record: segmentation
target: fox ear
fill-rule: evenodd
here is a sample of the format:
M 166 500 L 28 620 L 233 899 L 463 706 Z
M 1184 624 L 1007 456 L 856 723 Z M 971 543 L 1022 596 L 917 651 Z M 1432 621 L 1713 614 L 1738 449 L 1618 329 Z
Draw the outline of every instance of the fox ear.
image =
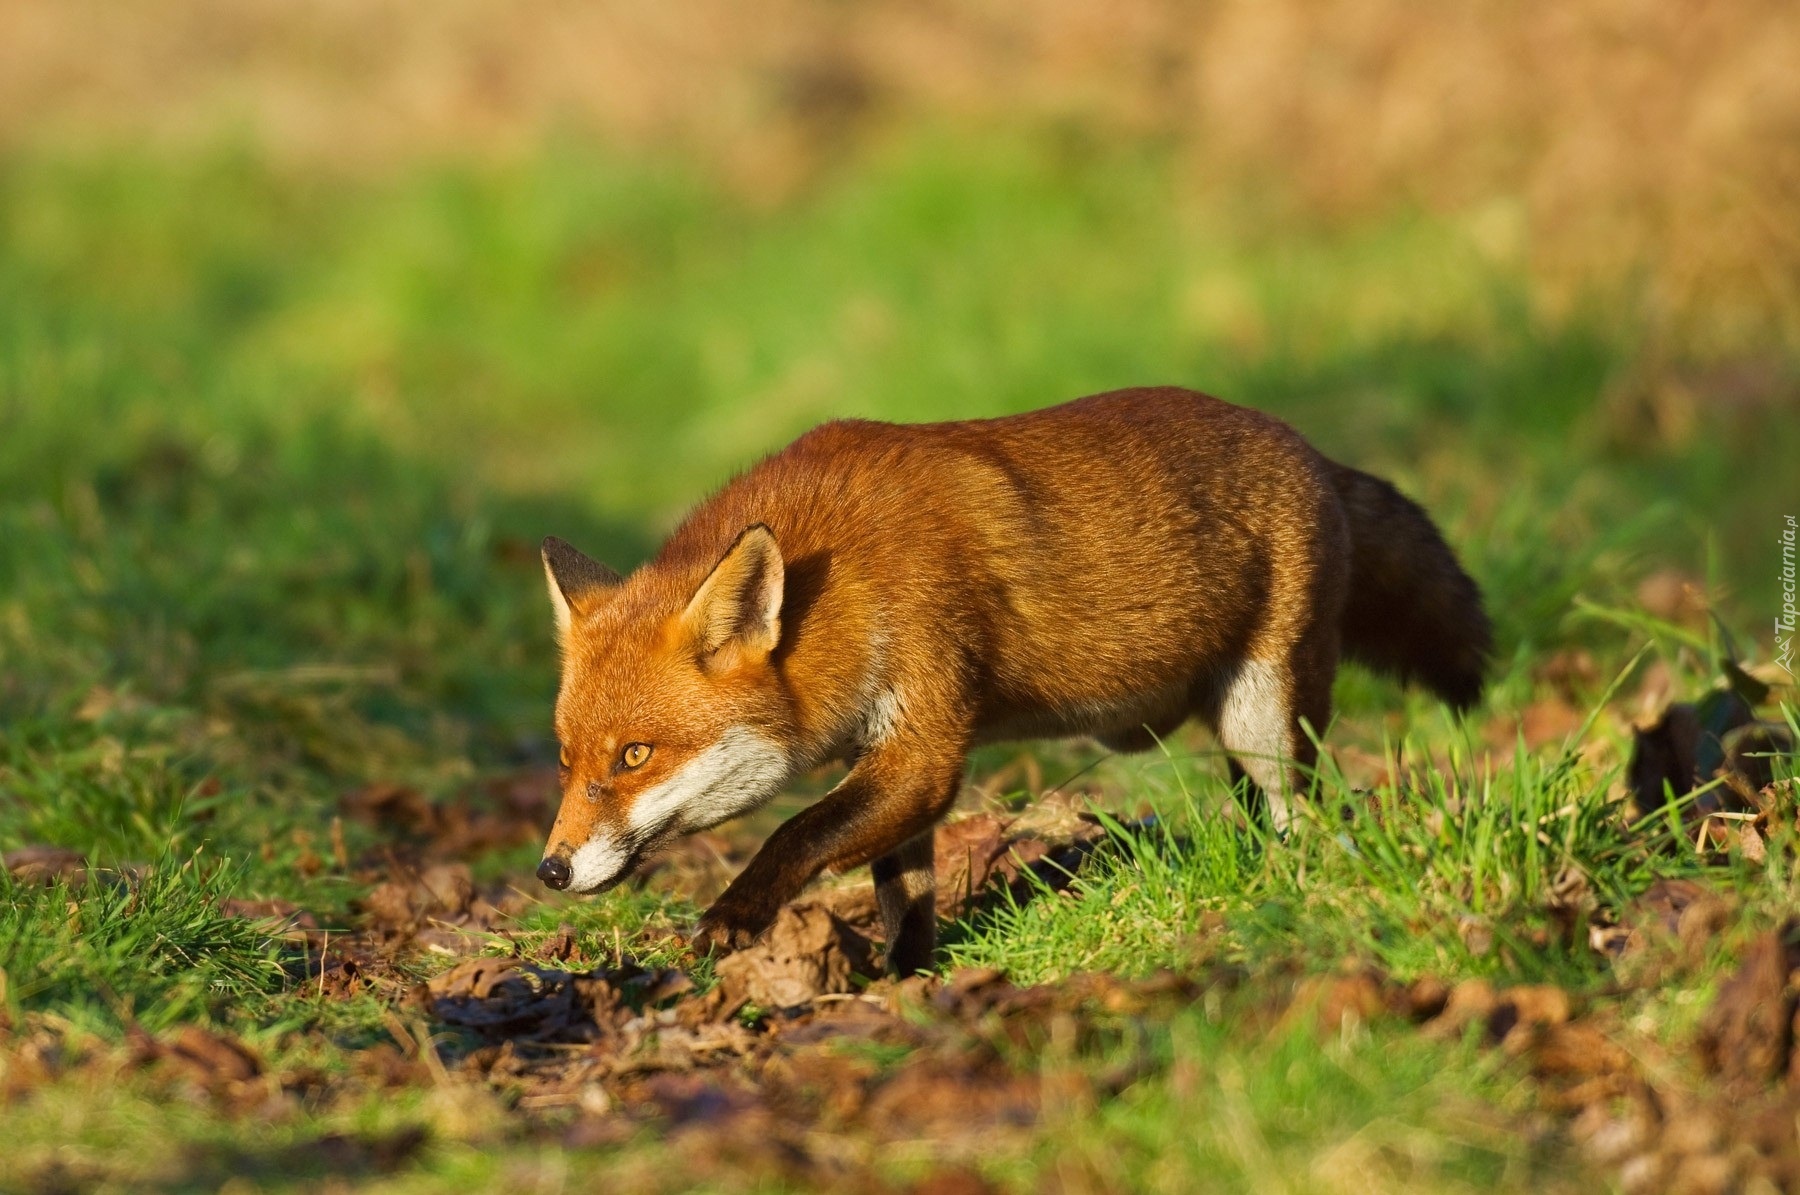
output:
M 559 537 L 548 537 L 543 541 L 541 552 L 556 623 L 558 642 L 565 642 L 574 618 L 590 609 L 596 599 L 621 581 L 619 575 L 602 563 L 587 556 Z
M 765 655 L 774 649 L 780 638 L 780 614 L 784 589 L 784 563 L 779 547 L 769 527 L 759 523 L 744 530 L 694 594 L 682 617 L 702 656 L 710 656 L 732 643 L 756 655 Z

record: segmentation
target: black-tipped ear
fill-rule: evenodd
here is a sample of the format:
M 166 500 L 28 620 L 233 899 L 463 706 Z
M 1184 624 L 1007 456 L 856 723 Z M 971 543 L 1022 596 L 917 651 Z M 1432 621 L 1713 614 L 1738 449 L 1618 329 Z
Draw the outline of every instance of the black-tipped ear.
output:
M 759 523 L 745 529 L 698 589 L 682 616 L 701 655 L 711 655 L 732 644 L 754 655 L 766 655 L 774 649 L 780 638 L 780 614 L 784 588 L 784 561 L 770 528 Z
M 620 583 L 620 576 L 604 564 L 587 556 L 562 539 L 551 536 L 543 541 L 541 550 L 559 641 L 564 640 L 575 617 L 591 608 L 595 600 Z

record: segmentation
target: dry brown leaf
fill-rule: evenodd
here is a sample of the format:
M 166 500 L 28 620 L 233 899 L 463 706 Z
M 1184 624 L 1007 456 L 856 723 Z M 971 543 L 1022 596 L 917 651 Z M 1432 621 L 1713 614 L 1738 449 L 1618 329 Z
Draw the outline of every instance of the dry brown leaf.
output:
M 1399 1007 L 1405 1015 L 1416 1021 L 1430 1020 L 1444 1012 L 1452 991 L 1442 980 L 1432 976 L 1423 976 L 1413 981 L 1402 993 Z
M 1663 621 L 1687 625 L 1704 625 L 1709 606 L 1702 583 L 1691 575 L 1675 569 L 1661 569 L 1647 576 L 1638 585 L 1635 596 L 1638 604 L 1650 615 Z
M 378 783 L 346 793 L 338 801 L 341 815 L 382 832 L 407 853 L 454 861 L 536 840 L 545 830 L 558 793 L 555 770 L 536 769 L 496 778 L 444 801 L 434 802 L 416 789 L 392 783 Z
M 979 813 L 972 816 L 940 824 L 935 831 L 934 840 L 937 875 L 937 903 L 939 917 L 949 919 L 960 917 L 986 887 L 1009 848 L 1007 833 L 1010 821 L 991 813 Z
M 1474 1023 L 1485 1024 L 1496 1006 L 1498 998 L 1491 983 L 1484 979 L 1471 979 L 1460 982 L 1451 990 L 1440 1014 L 1428 1024 L 1427 1033 L 1435 1037 L 1454 1037 L 1462 1033 L 1467 1026 Z
M 467 960 L 432 978 L 424 987 L 422 1000 L 436 1018 L 493 1039 L 514 1042 L 588 1041 L 611 1034 L 638 1015 L 639 1010 L 664 1004 L 692 991 L 691 981 L 679 971 L 648 969 L 631 964 L 579 974 L 531 965 L 517 958 L 484 957 Z
M 750 947 L 726 957 L 717 964 L 716 974 L 732 1000 L 752 1002 L 766 1009 L 800 1006 L 820 995 L 850 992 L 856 975 L 871 976 L 872 944 L 826 907 L 808 902 L 784 906 L 769 930 Z
M 1549 985 L 1519 985 L 1505 990 L 1498 998 L 1488 1018 L 1488 1031 L 1491 1038 L 1501 1041 L 1508 1049 L 1517 1052 L 1539 1027 L 1562 1025 L 1569 1020 L 1572 1009 L 1570 997 L 1563 989 Z
M 1789 1072 L 1797 998 L 1789 976 L 1800 963 L 1800 921 L 1791 920 L 1778 929 L 1761 934 L 1749 946 L 1736 972 L 1724 983 L 1702 1022 L 1697 1044 L 1701 1059 L 1708 1070 L 1728 1080 L 1751 1086 L 1765 1085 Z
M 427 920 L 458 918 L 470 912 L 477 895 L 467 864 L 435 864 L 416 872 L 403 869 L 400 875 L 377 886 L 361 902 L 375 928 L 388 932 L 407 934 L 416 933 Z
M 26 885 L 50 885 L 60 880 L 71 886 L 79 885 L 86 877 L 85 857 L 79 852 L 65 848 L 40 845 L 31 845 L 5 852 L 3 859 L 5 869 L 15 882 Z
M 318 930 L 318 923 L 312 914 L 287 901 L 276 899 L 253 900 L 243 899 L 228 899 L 220 904 L 219 911 L 227 916 L 238 917 L 266 926 L 272 936 L 297 941 L 306 941 L 310 932 Z
M 1366 972 L 1356 974 L 1312 977 L 1302 982 L 1296 992 L 1291 1009 L 1294 1014 L 1309 1011 L 1314 1015 L 1318 1030 L 1325 1035 L 1334 1035 L 1349 1027 L 1366 1024 L 1387 1010 L 1391 1001 L 1379 976 Z M 1286 1023 L 1292 1017 L 1284 1017 Z
M 181 1027 L 166 1047 L 165 1057 L 184 1066 L 209 1085 L 249 1081 L 261 1073 L 262 1067 L 258 1058 L 236 1039 L 192 1025 Z
M 1009 1127 L 1024 1127 L 1036 1122 L 1040 1086 L 1035 1076 L 1014 1074 L 996 1062 L 953 1057 L 914 1057 L 870 1096 L 864 1121 L 890 1138 L 939 1140 L 965 1139 Z

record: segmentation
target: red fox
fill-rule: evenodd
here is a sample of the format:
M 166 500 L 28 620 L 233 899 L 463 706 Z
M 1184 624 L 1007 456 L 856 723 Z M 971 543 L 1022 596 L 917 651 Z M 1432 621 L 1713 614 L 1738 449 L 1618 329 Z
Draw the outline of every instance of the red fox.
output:
M 837 758 L 850 764 L 840 785 L 782 825 L 697 924 L 696 950 L 745 946 L 818 874 L 871 863 L 894 971 L 928 968 L 935 948 L 933 826 L 955 802 L 971 747 L 998 740 L 1089 735 L 1118 750 L 1146 750 L 1192 717 L 1211 727 L 1235 766 L 1261 789 L 1278 830 L 1316 755 L 1308 730 L 1324 732 L 1340 655 L 1428 688 L 1458 710 L 1477 700 L 1492 636 L 1478 590 L 1422 509 L 1386 482 L 1326 459 L 1280 420 L 1181 388 L 1112 391 L 1014 417 L 915 425 L 849 420 L 823 424 L 738 477 L 692 512 L 653 559 L 626 579 L 555 537 L 542 546 L 564 665 L 555 716 L 564 794 L 538 875 L 549 887 L 593 894 L 615 885 L 671 838 L 756 810 L 800 773 Z

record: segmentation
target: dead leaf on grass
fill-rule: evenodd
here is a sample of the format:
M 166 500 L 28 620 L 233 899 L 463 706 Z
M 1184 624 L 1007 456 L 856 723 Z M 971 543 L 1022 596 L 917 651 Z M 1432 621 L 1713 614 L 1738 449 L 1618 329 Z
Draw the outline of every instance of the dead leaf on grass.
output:
M 1612 1098 L 1623 1093 L 1630 1087 L 1635 1068 L 1630 1054 L 1596 1026 L 1580 1022 L 1553 1020 L 1538 1023 L 1529 1034 L 1516 1037 L 1515 1052 L 1528 1053 L 1533 1071 L 1539 1078 L 1554 1079 L 1565 1085 L 1564 1094 L 1574 1102 L 1585 1104 Z
M 1287 1015 L 1277 1025 L 1290 1023 L 1300 1014 L 1311 1013 L 1321 1034 L 1328 1038 L 1369 1023 L 1388 1010 L 1391 1002 L 1386 983 L 1380 975 L 1365 970 L 1353 974 L 1311 977 L 1300 982 Z
M 558 929 L 539 944 L 535 952 L 538 957 L 555 962 L 568 962 L 581 959 L 582 953 L 576 932 L 571 924 L 564 922 L 559 925 Z
M 1036 1121 L 1040 1088 L 1034 1076 L 1015 1074 L 997 1062 L 979 1061 L 960 1054 L 942 1058 L 916 1056 L 871 1094 L 864 1115 L 865 1122 L 887 1137 L 964 1140 L 1000 1129 L 1027 1127 Z
M 1399 1007 L 1404 1014 L 1416 1022 L 1430 1020 L 1443 1012 L 1450 998 L 1450 988 L 1440 979 L 1434 976 L 1422 976 L 1407 986 L 1402 995 Z
M 1637 724 L 1626 781 L 1637 817 L 1645 817 L 1700 789 L 1705 789 L 1683 811 L 1684 820 L 1699 834 L 1700 844 L 1724 847 L 1734 840 L 1734 833 L 1714 819 L 1746 812 L 1760 812 L 1759 793 L 1774 780 L 1773 757 L 1794 752 L 1793 738 L 1785 724 L 1757 721 L 1754 708 L 1768 697 L 1771 688 L 1728 658 L 1721 661 L 1718 683 L 1696 702 L 1670 704 L 1660 715 Z M 1706 789 L 1716 779 L 1721 783 Z
M 1759 935 L 1747 950 L 1736 972 L 1724 983 L 1702 1023 L 1697 1045 L 1704 1066 L 1725 1079 L 1749 1085 L 1764 1085 L 1789 1074 L 1797 1003 L 1792 974 L 1800 964 L 1800 920 L 1790 920 L 1778 929 Z
M 159 1067 L 178 1075 L 208 1095 L 220 1107 L 236 1115 L 258 1109 L 279 1095 L 279 1087 L 265 1081 L 261 1059 L 237 1038 L 196 1025 L 184 1025 L 167 1038 L 156 1039 L 137 1029 L 128 1030 L 130 1065 Z
M 400 938 L 417 947 L 445 954 L 469 954 L 490 944 L 493 934 L 508 922 L 521 899 L 503 890 L 491 900 L 475 887 L 467 864 L 437 863 L 415 870 L 397 861 L 389 879 L 375 886 L 359 903 L 368 920 L 369 928 L 391 949 Z
M 1533 1031 L 1545 1027 L 1562 1025 L 1569 1020 L 1573 1004 L 1567 991 L 1552 985 L 1518 985 L 1504 990 L 1498 997 L 1487 1021 L 1488 1034 L 1511 1052 L 1521 1052 L 1532 1039 Z
M 963 1021 L 974 1020 L 1013 997 L 1018 991 L 1002 971 L 992 968 L 962 968 L 953 973 L 931 997 L 932 1006 L 942 1013 Z
M 928 1036 L 899 1013 L 899 1005 L 867 996 L 860 998 L 815 1002 L 804 1015 L 769 1023 L 768 1029 L 784 1048 L 794 1049 L 829 1042 L 861 1042 L 914 1047 L 925 1044 Z
M 1535 751 L 1547 746 L 1562 744 L 1585 724 L 1587 713 L 1558 694 L 1535 699 L 1523 708 L 1515 718 L 1499 718 L 1489 725 L 1486 737 L 1490 745 L 1500 751 L 1510 749 L 1517 739 L 1522 739 L 1527 750 Z
M 1668 568 L 1653 572 L 1640 582 L 1635 593 L 1637 604 L 1656 619 L 1680 625 L 1700 626 L 1705 624 L 1709 605 L 1702 582 L 1698 578 L 1676 569 Z
M 84 1061 L 80 1053 L 72 1047 L 64 1033 L 40 1025 L 8 1034 L 7 1049 L 0 1053 L 0 1104 L 8 1103 L 57 1078 Z
M 422 1086 L 432 1079 L 431 1069 L 416 1057 L 410 1057 L 393 1043 L 382 1042 L 351 1055 L 352 1069 L 365 1083 L 377 1089 L 386 1089 Z
M 689 1176 L 729 1175 L 741 1182 L 745 1174 L 765 1175 L 792 1184 L 814 1185 L 829 1172 L 798 1130 L 773 1116 L 753 1084 L 735 1075 L 715 1073 L 664 1073 L 645 1076 L 622 1092 L 622 1101 L 661 1121 Z
M 1085 859 L 1107 835 L 1093 817 L 1067 799 L 1053 797 L 1014 819 L 985 811 L 940 824 L 933 834 L 936 865 L 936 910 L 940 921 L 961 919 L 1003 891 L 1020 902 L 1034 898 L 1045 885 L 1054 890 L 1064 889 Z M 874 944 L 883 940 L 884 931 L 872 882 L 865 875 L 854 881 L 820 888 L 808 893 L 795 907 L 821 907 L 858 935 Z
M 978 814 L 940 824 L 933 835 L 938 881 L 937 899 L 939 918 L 954 920 L 959 917 L 986 886 L 1010 848 L 1007 833 L 1010 820 L 991 813 Z
M 872 943 L 828 909 L 816 903 L 785 905 L 768 931 L 750 947 L 723 958 L 715 967 L 720 983 L 731 1000 L 751 1002 L 765 1008 L 787 1008 L 801 1005 L 823 994 L 851 992 L 855 976 L 872 977 Z
M 276 899 L 254 900 L 232 898 L 221 903 L 218 910 L 226 916 L 241 918 L 266 927 L 273 937 L 299 941 L 305 941 L 309 932 L 318 930 L 318 923 L 312 914 L 287 901 Z
M 537 1042 L 594 1040 L 615 1031 L 644 1007 L 664 1004 L 692 990 L 691 981 L 679 971 L 647 969 L 631 964 L 579 974 L 535 966 L 516 958 L 483 958 L 470 959 L 431 979 L 425 986 L 426 1005 L 440 1021 L 490 1038 Z
M 1726 898 L 1696 881 L 1680 878 L 1660 878 L 1625 907 L 1617 911 L 1615 924 L 1594 924 L 1589 931 L 1589 943 L 1595 950 L 1618 959 L 1634 958 L 1662 942 L 1675 946 L 1673 961 L 1684 967 L 1692 967 L 1702 962 L 1714 939 L 1729 921 L 1733 906 Z
M 80 852 L 65 848 L 40 845 L 31 845 L 5 852 L 3 859 L 5 869 L 14 881 L 22 885 L 48 886 L 60 881 L 72 887 L 80 885 L 85 879 L 87 871 L 85 857 Z
M 428 858 L 460 859 L 537 840 L 547 828 L 559 785 L 553 769 L 535 769 L 489 780 L 447 800 L 435 802 L 409 786 L 390 783 L 375 783 L 342 795 L 339 810 L 346 817 L 385 833 L 395 842 Z
M 360 902 L 373 922 L 383 929 L 406 932 L 416 930 L 427 917 L 455 917 L 467 912 L 476 895 L 469 868 L 464 864 L 439 864 L 386 881 L 375 888 Z
M 374 949 L 365 936 L 330 936 L 310 933 L 303 977 L 308 991 L 327 999 L 347 999 L 365 992 L 374 992 L 389 997 L 397 997 L 405 992 L 408 980 L 395 966 L 392 951 Z M 315 947 L 324 953 L 313 953 Z
M 1459 937 L 1471 955 L 1478 958 L 1483 957 L 1490 953 L 1494 946 L 1494 933 L 1486 919 L 1466 914 L 1459 917 L 1457 927 Z
M 715 1127 L 723 1122 L 761 1110 L 762 1104 L 756 1091 L 718 1076 L 695 1073 L 664 1073 L 649 1076 L 638 1088 L 638 1093 L 654 1105 L 656 1112 L 673 1126 L 703 1125 Z
M 1447 1038 L 1459 1036 L 1471 1023 L 1485 1023 L 1495 1008 L 1498 998 L 1492 984 L 1484 979 L 1470 979 L 1458 983 L 1451 989 L 1439 1015 L 1429 1023 L 1426 1031 L 1429 1036 Z
M 884 930 L 873 884 L 866 877 L 858 881 L 825 887 L 808 894 L 805 903 L 815 904 L 826 909 L 855 931 L 874 942 L 883 940 Z
M 210 1085 L 243 1082 L 253 1079 L 263 1072 L 259 1058 L 237 1039 L 189 1024 L 180 1029 L 166 1046 L 164 1057 L 181 1063 Z

